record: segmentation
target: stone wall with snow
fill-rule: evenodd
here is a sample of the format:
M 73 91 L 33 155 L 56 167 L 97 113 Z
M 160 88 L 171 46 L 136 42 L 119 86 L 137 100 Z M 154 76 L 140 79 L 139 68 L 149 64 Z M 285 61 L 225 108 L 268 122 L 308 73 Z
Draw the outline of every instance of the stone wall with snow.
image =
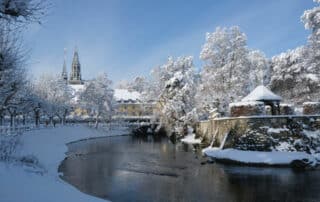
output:
M 230 115 L 231 117 L 248 116 L 262 115 L 265 114 L 265 106 L 263 102 L 253 101 L 249 101 L 251 102 L 246 102 L 232 103 L 229 105 L 230 111 Z
M 211 144 L 214 146 L 219 147 L 226 134 L 228 134 L 224 147 L 225 148 L 233 148 L 241 150 L 260 151 L 303 151 L 310 152 L 320 150 L 320 116 L 266 116 L 262 117 L 258 117 L 226 118 L 214 119 L 198 123 L 197 130 L 196 128 L 197 137 L 202 137 L 207 144 Z
M 280 104 L 280 115 L 293 115 L 295 113 L 295 109 L 293 105 L 289 104 Z
M 303 103 L 303 114 L 308 115 L 312 115 L 319 114 L 320 116 L 320 102 L 307 102 Z

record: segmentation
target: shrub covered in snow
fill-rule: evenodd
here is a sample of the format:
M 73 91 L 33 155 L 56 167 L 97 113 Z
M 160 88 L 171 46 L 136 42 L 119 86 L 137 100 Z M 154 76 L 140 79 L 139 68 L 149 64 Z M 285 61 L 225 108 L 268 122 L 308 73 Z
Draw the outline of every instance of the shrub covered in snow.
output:
M 229 105 L 230 111 L 230 116 L 234 117 L 243 116 L 248 116 L 261 115 L 265 114 L 265 106 L 263 102 L 257 102 L 251 101 L 253 102 L 244 102 L 232 103 Z

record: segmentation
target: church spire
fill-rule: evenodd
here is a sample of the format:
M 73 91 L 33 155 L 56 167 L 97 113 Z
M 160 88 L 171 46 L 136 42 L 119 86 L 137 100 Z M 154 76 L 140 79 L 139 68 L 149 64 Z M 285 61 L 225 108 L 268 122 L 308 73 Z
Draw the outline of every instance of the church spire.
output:
M 70 79 L 69 83 L 72 84 L 83 84 L 83 82 L 81 78 L 81 66 L 79 60 L 79 56 L 77 47 L 76 46 L 74 53 L 72 64 L 71 72 L 70 75 Z
M 63 66 L 62 75 L 61 75 L 63 80 L 65 80 L 66 84 L 68 79 L 66 64 L 66 49 L 64 49 L 64 59 Z

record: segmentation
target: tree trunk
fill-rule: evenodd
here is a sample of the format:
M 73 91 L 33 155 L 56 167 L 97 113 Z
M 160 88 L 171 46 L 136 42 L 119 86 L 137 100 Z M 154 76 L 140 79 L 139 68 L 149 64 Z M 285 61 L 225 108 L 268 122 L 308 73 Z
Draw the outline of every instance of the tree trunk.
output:
M 95 128 L 98 128 L 99 120 L 99 114 L 96 115 Z
M 25 114 L 21 115 L 23 116 L 22 123 L 24 125 L 26 125 L 26 118 Z
M 65 125 L 66 123 L 66 118 L 68 111 L 69 110 L 65 109 L 62 120 L 62 124 Z
M 3 126 L 4 117 L 2 112 L 0 112 L 0 125 Z
M 10 127 L 14 127 L 15 125 L 15 119 L 16 113 L 14 112 L 12 113 L 10 113 Z
M 38 127 L 40 123 L 40 113 L 37 109 L 35 112 L 35 123 L 36 127 Z
M 13 120 L 13 116 L 14 115 L 10 114 L 10 127 L 13 127 L 14 121 Z

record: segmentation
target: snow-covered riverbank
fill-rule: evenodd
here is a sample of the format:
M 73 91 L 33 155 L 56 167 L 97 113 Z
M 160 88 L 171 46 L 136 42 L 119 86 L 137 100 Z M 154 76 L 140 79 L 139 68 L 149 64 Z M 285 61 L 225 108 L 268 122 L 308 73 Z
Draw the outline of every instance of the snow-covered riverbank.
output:
M 29 156 L 33 156 L 37 158 L 39 162 L 39 168 L 37 168 L 20 163 L 8 163 L 0 162 L 0 197 L 1 201 L 10 202 L 19 202 L 24 201 L 29 202 L 58 202 L 63 201 L 88 202 L 105 201 L 83 193 L 82 193 L 59 178 L 58 167 L 60 163 L 65 157 L 65 153 L 67 149 L 66 143 L 82 139 L 113 135 L 122 135 L 128 131 L 112 131 L 109 133 L 93 129 L 83 126 L 65 126 L 56 128 L 37 130 L 27 132 L 21 136 L 22 145 L 17 150 L 15 157 Z
M 308 154 L 304 152 L 296 152 L 276 151 L 268 152 L 250 151 L 246 151 L 234 149 L 222 149 L 213 147 L 209 147 L 202 150 L 203 153 L 207 156 L 214 158 L 214 159 L 231 161 L 236 163 L 245 164 L 265 165 L 276 166 L 281 165 L 285 166 L 286 165 L 290 165 L 293 161 L 298 160 L 303 160 L 307 161 L 309 165 L 314 166 L 318 163 L 317 156 Z

